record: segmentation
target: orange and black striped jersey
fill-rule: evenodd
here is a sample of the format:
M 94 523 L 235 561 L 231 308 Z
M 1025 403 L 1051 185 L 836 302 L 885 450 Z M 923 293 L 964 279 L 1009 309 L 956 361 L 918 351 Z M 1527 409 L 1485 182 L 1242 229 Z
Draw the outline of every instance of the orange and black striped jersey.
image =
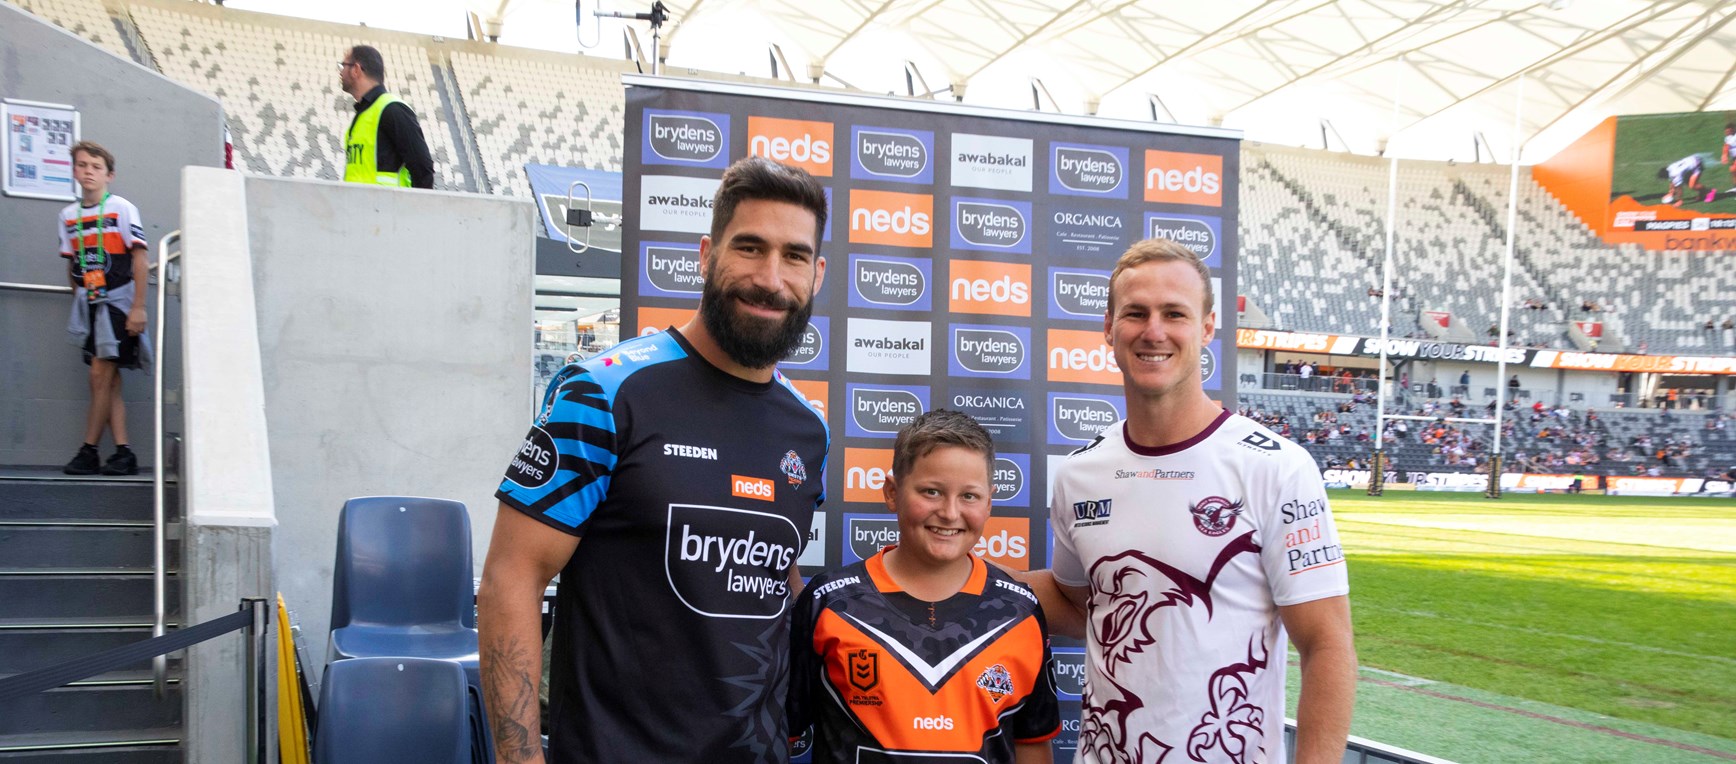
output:
M 1059 733 L 1059 713 L 1045 623 L 1035 597 L 1023 584 L 972 556 L 973 571 L 960 593 L 933 604 L 904 593 L 885 571 L 885 549 L 865 561 L 812 578 L 793 611 L 789 714 L 792 736 L 813 724 L 813 760 L 816 764 L 921 760 L 920 754 L 945 754 L 948 762 L 1013 762 L 1015 744 L 1044 742 Z

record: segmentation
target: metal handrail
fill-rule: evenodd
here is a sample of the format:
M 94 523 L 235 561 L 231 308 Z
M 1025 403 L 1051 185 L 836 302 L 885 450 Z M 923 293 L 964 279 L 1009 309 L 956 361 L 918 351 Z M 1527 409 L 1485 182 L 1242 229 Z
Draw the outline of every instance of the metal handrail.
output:
M 5 290 L 46 293 L 73 294 L 73 289 L 69 286 L 62 286 L 11 282 L 0 282 L 0 292 Z
M 157 339 L 156 356 L 153 366 L 153 431 L 155 453 L 153 461 L 153 587 L 154 615 L 152 637 L 159 637 L 165 634 L 166 605 L 165 494 L 164 394 L 165 301 L 168 281 L 178 279 L 178 265 L 171 267 L 180 256 L 180 251 L 169 251 L 170 242 L 180 243 L 181 231 L 176 229 L 160 239 L 157 252 L 162 253 L 160 262 L 155 266 L 158 270 L 156 310 L 154 333 Z M 152 658 L 153 683 L 156 695 L 161 698 L 166 690 L 166 656 L 160 654 Z

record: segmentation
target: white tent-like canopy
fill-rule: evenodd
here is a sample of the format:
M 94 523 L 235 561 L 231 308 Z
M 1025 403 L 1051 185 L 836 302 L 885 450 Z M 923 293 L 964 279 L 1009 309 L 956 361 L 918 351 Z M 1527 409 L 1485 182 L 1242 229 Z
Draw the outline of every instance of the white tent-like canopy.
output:
M 1519 135 L 1525 164 L 1543 161 L 1609 115 L 1736 109 L 1736 3 L 1729 0 L 1161 0 L 666 0 L 669 19 L 661 30 L 662 58 L 671 71 L 721 72 L 984 105 L 1237 128 L 1251 140 L 1354 151 L 1433 159 L 1511 158 L 1520 79 L 1524 81 Z M 611 57 L 652 57 L 652 32 L 645 21 L 596 19 L 595 12 L 646 13 L 648 0 L 519 0 L 297 0 L 227 0 L 237 7 L 463 36 L 462 8 L 503 43 Z

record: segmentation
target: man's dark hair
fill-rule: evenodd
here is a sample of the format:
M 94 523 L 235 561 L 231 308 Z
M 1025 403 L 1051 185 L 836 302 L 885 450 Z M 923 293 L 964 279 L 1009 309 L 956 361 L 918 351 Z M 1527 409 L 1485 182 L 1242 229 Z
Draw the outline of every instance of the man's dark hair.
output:
M 898 433 L 894 443 L 893 474 L 897 476 L 906 474 L 917 460 L 943 446 L 960 447 L 983 455 L 988 469 L 992 473 L 995 456 L 993 437 L 973 418 L 963 413 L 942 408 L 929 411 L 921 415 Z
M 116 168 L 116 161 L 114 155 L 104 147 L 92 141 L 80 141 L 72 147 L 69 155 L 76 161 L 78 153 L 83 153 L 91 157 L 104 159 L 108 172 L 113 173 Z
M 349 50 L 350 57 L 361 69 L 366 76 L 375 81 L 381 83 L 385 82 L 385 69 L 382 55 L 376 48 L 366 45 L 356 45 Z
M 815 246 L 817 251 L 827 223 L 827 206 L 824 190 L 817 180 L 803 169 L 786 166 L 765 158 L 750 156 L 734 162 L 724 173 L 714 198 L 710 234 L 714 245 L 721 245 L 722 234 L 732 220 L 737 206 L 744 200 L 762 200 L 782 202 L 798 205 L 813 213 L 816 219 Z

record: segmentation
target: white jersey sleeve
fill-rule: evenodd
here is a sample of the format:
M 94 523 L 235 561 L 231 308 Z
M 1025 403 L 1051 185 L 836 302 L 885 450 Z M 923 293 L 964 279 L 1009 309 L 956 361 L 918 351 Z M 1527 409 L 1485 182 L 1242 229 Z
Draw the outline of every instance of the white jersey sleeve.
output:
M 1250 496 L 1257 504 L 1262 562 L 1275 605 L 1283 606 L 1348 594 L 1349 588 L 1343 552 L 1320 474 L 1313 460 L 1302 448 L 1284 440 L 1279 465 L 1250 476 Z
M 1071 534 L 1061 529 L 1071 528 L 1073 513 L 1064 482 L 1060 477 L 1066 468 L 1064 463 L 1051 488 L 1050 513 L 1050 526 L 1052 530 L 1051 568 L 1052 574 L 1058 583 L 1076 587 L 1083 587 L 1089 585 L 1089 580 L 1079 557 Z

